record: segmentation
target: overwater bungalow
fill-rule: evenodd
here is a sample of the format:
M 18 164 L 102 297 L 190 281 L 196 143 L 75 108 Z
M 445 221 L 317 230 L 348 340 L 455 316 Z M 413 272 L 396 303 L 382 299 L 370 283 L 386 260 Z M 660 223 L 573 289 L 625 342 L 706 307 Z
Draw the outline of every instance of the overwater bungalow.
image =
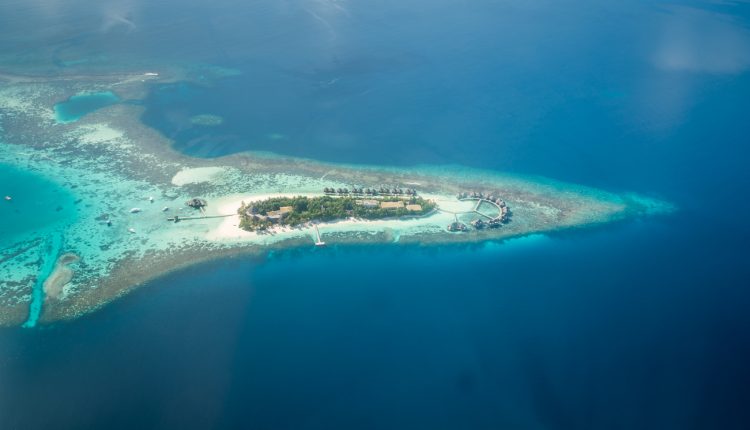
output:
M 467 226 L 461 222 L 455 221 L 447 226 L 447 230 L 450 232 L 464 232 L 468 230 Z
M 486 223 L 481 219 L 477 219 L 471 222 L 474 228 L 478 229 L 482 229 L 484 228 Z

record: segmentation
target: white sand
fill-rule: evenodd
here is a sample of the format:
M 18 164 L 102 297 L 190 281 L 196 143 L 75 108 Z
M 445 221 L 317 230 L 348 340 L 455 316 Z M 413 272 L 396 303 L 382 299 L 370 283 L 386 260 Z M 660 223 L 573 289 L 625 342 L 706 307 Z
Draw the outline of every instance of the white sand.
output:
M 122 131 L 113 128 L 106 124 L 92 124 L 78 127 L 71 135 L 77 135 L 80 143 L 88 145 L 96 145 L 100 144 L 115 145 L 123 147 L 134 146 L 126 140 Z
M 172 179 L 172 185 L 181 186 L 192 183 L 213 182 L 217 182 L 222 175 L 228 171 L 228 168 L 224 167 L 200 167 L 196 168 L 189 168 L 179 171 Z

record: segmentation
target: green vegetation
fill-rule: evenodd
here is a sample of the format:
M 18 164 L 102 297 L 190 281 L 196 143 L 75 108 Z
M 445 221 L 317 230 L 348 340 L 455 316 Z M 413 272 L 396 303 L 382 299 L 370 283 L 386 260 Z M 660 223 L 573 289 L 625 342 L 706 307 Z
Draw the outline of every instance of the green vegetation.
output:
M 402 198 L 396 197 L 374 198 L 346 196 L 337 197 L 333 196 L 322 196 L 313 198 L 299 196 L 295 197 L 281 197 L 243 204 L 238 211 L 241 219 L 240 228 L 251 231 L 265 229 L 274 224 L 294 226 L 311 221 L 325 222 L 355 217 L 369 220 L 410 216 L 420 216 L 431 212 L 437 207 L 433 201 L 414 196 Z M 381 207 L 382 202 L 401 202 L 400 207 Z M 419 208 L 412 207 L 408 210 L 406 205 L 419 205 Z

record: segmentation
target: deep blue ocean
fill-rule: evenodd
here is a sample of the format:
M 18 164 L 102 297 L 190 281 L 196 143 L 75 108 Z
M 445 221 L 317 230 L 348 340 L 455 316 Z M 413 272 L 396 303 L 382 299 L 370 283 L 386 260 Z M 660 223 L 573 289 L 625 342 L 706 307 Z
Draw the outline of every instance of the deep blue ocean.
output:
M 0 329 L 0 429 L 76 428 L 420 429 L 750 429 L 750 226 L 750 3 L 743 1 L 396 1 L 294 0 L 147 2 L 0 1 L 0 50 L 6 63 L 18 49 L 17 68 L 45 58 L 52 70 L 137 68 L 158 70 L 158 64 L 216 64 L 242 72 L 215 82 L 153 86 L 144 101 L 143 121 L 174 139 L 176 149 L 195 156 L 213 157 L 245 150 L 259 150 L 335 162 L 383 165 L 452 164 L 548 177 L 616 191 L 633 191 L 665 199 L 679 207 L 675 214 L 499 243 L 467 246 L 357 246 L 287 250 L 260 259 L 241 257 L 196 266 L 167 276 L 81 320 L 33 329 Z M 211 127 L 191 124 L 191 116 L 217 114 L 225 122 Z

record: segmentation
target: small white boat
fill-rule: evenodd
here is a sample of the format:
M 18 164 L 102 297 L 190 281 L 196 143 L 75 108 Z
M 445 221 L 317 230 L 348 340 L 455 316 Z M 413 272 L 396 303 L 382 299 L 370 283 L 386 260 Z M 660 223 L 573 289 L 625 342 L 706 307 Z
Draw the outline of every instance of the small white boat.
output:
M 11 196 L 7 196 L 7 195 L 3 198 L 7 201 L 11 201 L 12 199 L 12 197 Z
M 136 234 L 136 230 L 132 228 L 129 228 L 128 230 L 129 232 L 134 234 L 135 232 Z
M 161 210 L 164 212 L 168 211 L 169 209 L 169 207 L 165 207 Z
M 132 208 L 130 211 L 130 213 L 137 213 L 142 211 L 141 208 Z
M 154 198 L 153 197 L 149 197 L 148 200 L 152 203 L 154 202 Z

